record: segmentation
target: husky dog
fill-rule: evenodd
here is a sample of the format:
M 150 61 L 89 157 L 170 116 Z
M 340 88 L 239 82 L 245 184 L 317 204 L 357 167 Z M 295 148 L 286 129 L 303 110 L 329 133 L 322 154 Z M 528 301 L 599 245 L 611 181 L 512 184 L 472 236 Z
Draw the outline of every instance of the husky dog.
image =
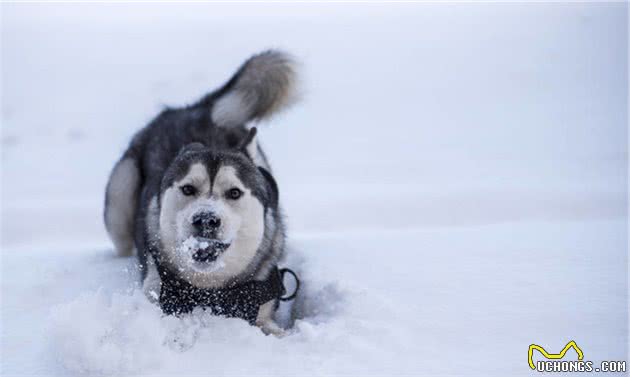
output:
M 247 129 L 248 123 L 268 118 L 294 101 L 296 75 L 292 59 L 280 51 L 267 51 L 252 57 L 243 64 L 228 82 L 193 105 L 164 111 L 134 136 L 129 146 L 112 171 L 106 190 L 104 219 L 107 230 L 119 255 L 131 255 L 135 246 L 141 268 L 144 291 L 151 300 L 158 301 L 165 313 L 180 313 L 189 311 L 196 306 L 208 307 L 220 314 L 244 318 L 262 328 L 265 333 L 282 333 L 272 317 L 283 290 L 282 281 L 277 265 L 284 252 L 285 230 L 278 203 L 278 189 L 265 156 L 256 139 L 256 128 Z

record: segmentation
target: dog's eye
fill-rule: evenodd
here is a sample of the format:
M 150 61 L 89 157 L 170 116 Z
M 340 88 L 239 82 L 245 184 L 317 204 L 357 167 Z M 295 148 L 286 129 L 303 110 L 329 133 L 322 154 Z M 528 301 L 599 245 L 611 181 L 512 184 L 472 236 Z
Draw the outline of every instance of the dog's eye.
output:
M 240 189 L 236 188 L 231 188 L 231 189 L 227 191 L 226 196 L 230 199 L 234 200 L 238 199 L 242 196 L 243 192 Z
M 190 196 L 195 195 L 197 191 L 195 187 L 189 184 L 188 184 L 180 187 L 181 192 L 186 196 Z

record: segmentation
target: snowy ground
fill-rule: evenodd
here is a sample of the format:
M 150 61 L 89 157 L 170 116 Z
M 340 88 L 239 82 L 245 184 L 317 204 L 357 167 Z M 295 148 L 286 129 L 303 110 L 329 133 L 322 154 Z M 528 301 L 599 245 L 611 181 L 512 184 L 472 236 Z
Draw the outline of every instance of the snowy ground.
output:
M 527 365 L 527 346 L 534 342 L 555 353 L 574 338 L 588 360 L 628 360 L 627 106 L 627 8 L 625 4 L 446 4 L 272 4 L 194 4 L 2 5 L 2 340 L 1 375 L 138 374 L 203 375 L 459 375 L 507 376 L 536 374 Z M 304 102 L 264 127 L 260 134 L 277 176 L 290 228 L 288 265 L 300 272 L 305 287 L 294 307 L 282 307 L 282 322 L 295 324 L 286 338 L 267 337 L 240 320 L 216 318 L 197 313 L 183 319 L 165 317 L 136 290 L 137 276 L 133 259 L 115 258 L 101 223 L 103 187 L 110 169 L 133 133 L 165 105 L 187 104 L 222 83 L 249 54 L 271 46 L 288 49 L 304 62 Z

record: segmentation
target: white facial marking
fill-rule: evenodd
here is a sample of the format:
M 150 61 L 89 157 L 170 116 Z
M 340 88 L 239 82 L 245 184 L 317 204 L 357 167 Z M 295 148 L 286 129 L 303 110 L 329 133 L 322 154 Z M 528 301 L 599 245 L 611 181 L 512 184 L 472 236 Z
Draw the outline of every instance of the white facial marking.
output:
M 199 163 L 191 166 L 185 177 L 176 182 L 163 193 L 160 217 L 160 230 L 163 252 L 166 257 L 166 262 L 185 279 L 195 286 L 204 288 L 220 286 L 226 281 L 242 273 L 253 259 L 262 241 L 264 230 L 264 208 L 262 204 L 240 180 L 234 167 L 228 166 L 221 167 L 215 176 L 212 188 L 210 182 L 206 168 Z M 197 239 L 192 220 L 195 215 L 204 212 L 211 213 L 221 221 L 216 233 L 216 240 L 230 247 L 219 253 L 216 260 L 209 262 L 198 262 L 193 259 L 193 254 L 203 247 L 204 239 Z M 179 187 L 186 184 L 191 184 L 198 189 L 195 196 L 184 196 Z M 239 189 L 243 194 L 237 199 L 230 199 L 226 193 L 233 188 Z
M 190 232 L 190 219 L 198 205 L 198 201 L 208 196 L 210 188 L 210 179 L 206 169 L 202 163 L 195 163 L 190 167 L 188 172 L 181 180 L 176 182 L 164 192 L 162 196 L 160 216 L 159 217 L 159 225 L 162 244 L 167 250 L 175 247 L 189 236 L 185 234 Z M 193 196 L 184 196 L 181 190 L 181 186 L 191 183 L 197 190 L 197 195 Z

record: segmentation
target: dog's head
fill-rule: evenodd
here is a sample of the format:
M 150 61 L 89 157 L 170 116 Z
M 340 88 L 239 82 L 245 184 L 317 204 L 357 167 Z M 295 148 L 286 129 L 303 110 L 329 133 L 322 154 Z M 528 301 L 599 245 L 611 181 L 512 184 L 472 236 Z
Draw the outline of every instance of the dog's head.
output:
M 278 189 L 273 177 L 268 171 L 254 163 L 256 150 L 255 129 L 251 130 L 243 147 L 233 151 L 215 151 L 197 143 L 188 145 L 183 148 L 163 176 L 159 198 L 159 236 L 162 248 L 162 259 L 179 275 L 194 285 L 201 287 L 209 287 L 219 285 L 242 272 L 254 259 L 262 244 L 266 228 L 273 226 L 270 212 L 278 210 Z

